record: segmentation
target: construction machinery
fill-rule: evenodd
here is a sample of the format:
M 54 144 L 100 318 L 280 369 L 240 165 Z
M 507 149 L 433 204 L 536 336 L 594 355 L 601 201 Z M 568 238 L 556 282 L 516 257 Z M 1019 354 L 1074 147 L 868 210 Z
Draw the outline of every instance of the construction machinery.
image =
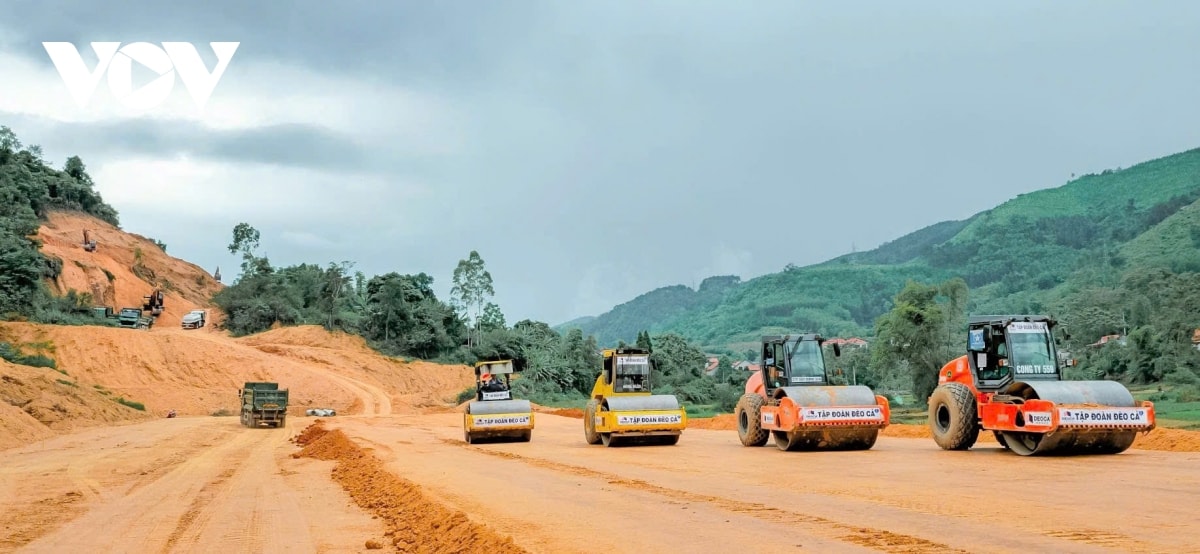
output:
M 190 311 L 181 318 L 181 329 L 197 329 L 205 326 L 207 318 L 207 311 L 202 309 Z
M 1136 402 L 1129 390 L 1119 383 L 1111 381 L 1063 381 L 1056 350 L 1055 320 L 1043 315 L 970 316 L 968 323 L 968 353 L 946 364 L 939 373 L 938 385 L 929 399 L 929 422 L 934 439 L 941 448 L 948 450 L 967 450 L 973 446 L 981 430 L 990 430 L 1003 447 L 1019 455 L 1116 454 L 1130 448 L 1138 432 L 1147 432 L 1155 428 L 1155 413 L 1152 401 Z
M 117 314 L 118 323 L 121 328 L 147 329 L 151 327 L 153 323 L 153 318 L 143 317 L 143 312 L 140 308 L 132 307 L 124 307 Z
M 254 428 L 264 424 L 277 428 L 285 426 L 289 395 L 289 390 L 280 388 L 276 382 L 245 382 L 242 389 L 238 391 L 241 408 L 241 424 L 247 427 Z
M 84 250 L 90 252 L 95 252 L 97 244 L 96 241 L 91 239 L 90 232 L 89 230 L 83 230 L 83 241 L 82 246 Z
M 823 346 L 825 339 L 817 334 L 807 333 L 796 337 L 775 335 L 762 337 L 762 367 L 747 380 L 745 393 L 735 407 L 739 439 L 744 446 L 763 446 L 770 437 L 779 449 L 784 451 L 865 450 L 873 447 L 881 430 L 890 423 L 890 405 L 886 398 L 861 385 L 834 386 L 830 384 L 824 358 Z M 836 357 L 841 355 L 839 344 L 832 344 Z
M 585 439 L 588 444 L 603 444 L 608 447 L 629 444 L 654 445 L 676 445 L 686 425 L 688 416 L 674 395 L 657 395 L 652 393 L 652 370 L 657 370 L 648 350 L 635 348 L 604 349 L 602 369 L 594 385 L 584 415 Z
M 143 311 L 147 311 L 150 312 L 152 317 L 158 317 L 163 312 L 163 305 L 164 295 L 162 289 L 156 289 L 149 295 L 144 297 Z
M 512 399 L 511 376 L 522 369 L 512 360 L 477 361 L 474 369 L 476 384 L 476 398 L 464 408 L 464 439 L 468 444 L 492 440 L 529 442 L 534 428 L 534 417 L 531 404 L 528 400 Z

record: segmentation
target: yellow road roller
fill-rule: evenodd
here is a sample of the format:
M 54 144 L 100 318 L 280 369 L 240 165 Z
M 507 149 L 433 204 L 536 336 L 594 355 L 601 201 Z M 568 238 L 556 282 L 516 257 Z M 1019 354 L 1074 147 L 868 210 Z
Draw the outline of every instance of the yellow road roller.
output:
M 476 384 L 476 398 L 467 405 L 464 412 L 464 439 L 466 443 L 530 441 L 534 427 L 534 416 L 529 400 L 512 399 L 511 377 L 517 370 L 512 360 L 478 361 L 474 369 Z
M 635 348 L 604 349 L 602 370 L 595 383 L 584 415 L 585 439 L 588 444 L 603 444 L 608 447 L 622 445 L 675 445 L 686 427 L 687 414 L 674 395 L 654 395 L 651 390 L 651 374 L 654 367 L 648 350 Z

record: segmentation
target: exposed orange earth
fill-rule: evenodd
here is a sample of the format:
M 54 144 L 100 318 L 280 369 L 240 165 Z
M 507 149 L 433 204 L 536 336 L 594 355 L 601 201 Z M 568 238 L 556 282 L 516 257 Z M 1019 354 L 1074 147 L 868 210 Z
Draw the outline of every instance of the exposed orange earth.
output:
M 1193 510 L 1200 432 L 1158 428 L 1120 455 L 1024 459 L 1001 449 L 987 432 L 970 452 L 944 452 L 931 442 L 925 426 L 892 424 L 871 451 L 787 454 L 773 447 L 747 448 L 738 443 L 733 415 L 691 420 L 677 446 L 608 448 L 583 442 L 582 410 L 540 407 L 532 442 L 479 445 L 463 443 L 461 406 L 454 397 L 474 382 L 470 368 L 388 358 L 371 350 L 362 339 L 313 326 L 276 329 L 236 339 L 215 327 L 180 330 L 178 318 L 197 306 L 220 318 L 207 299 L 219 287 L 203 269 L 166 255 L 152 243 L 81 215 L 53 214 L 40 233 L 47 252 L 64 260 L 56 290 L 88 291 L 106 304 L 137 306 L 156 284 L 166 290 L 165 315 L 149 330 L 0 323 L 0 340 L 56 360 L 57 369 L 0 364 L 0 552 L 243 552 L 684 552 L 745 550 L 839 552 L 967 552 L 1001 550 L 1061 552 L 1106 548 L 1129 552 L 1200 552 L 1200 512 Z M 236 391 L 246 379 L 276 381 L 291 391 L 293 413 L 283 429 L 245 429 L 238 424 L 237 411 Z M 992 483 L 1020 483 L 1023 493 L 997 494 L 994 488 L 962 486 L 971 475 Z M 306 407 L 334 407 L 339 415 L 321 420 L 302 416 Z M 99 249 L 91 254 L 79 248 L 83 228 L 91 228 Z M 1128 498 L 1155 510 L 1130 510 Z M 118 402 L 144 404 L 145 412 Z

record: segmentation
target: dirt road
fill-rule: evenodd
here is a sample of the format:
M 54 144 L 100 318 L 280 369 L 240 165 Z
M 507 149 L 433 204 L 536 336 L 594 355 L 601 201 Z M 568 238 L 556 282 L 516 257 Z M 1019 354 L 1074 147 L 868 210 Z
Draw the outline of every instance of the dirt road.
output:
M 466 513 L 464 523 L 445 532 L 460 533 L 464 524 L 512 539 L 516 552 L 766 552 L 770 551 L 1001 552 L 1179 552 L 1200 550 L 1200 470 L 1200 454 L 1132 450 L 1114 457 L 1019 458 L 988 444 L 969 452 L 943 452 L 926 440 L 883 437 L 872 451 L 851 453 L 783 453 L 771 447 L 744 448 L 730 431 L 687 430 L 678 446 L 611 448 L 583 444 L 581 420 L 539 413 L 532 443 L 464 445 L 459 414 L 336 417 L 325 421 L 362 448 L 341 462 L 290 457 L 299 447 L 288 442 L 307 422 L 297 417 L 286 430 L 243 430 L 233 418 L 183 418 L 89 431 L 6 452 L 0 475 L 0 549 L 36 552 L 364 552 L 366 541 L 377 540 L 390 552 L 389 519 L 378 511 L 397 497 L 425 503 L 420 515 Z M 384 486 L 378 476 L 338 464 L 360 463 L 365 456 L 377 458 L 382 469 L 403 481 L 398 489 L 370 490 Z
M 249 430 L 240 426 L 236 417 L 166 419 L 129 426 L 95 429 L 4 452 L 5 462 L 0 471 L 0 552 L 22 547 L 21 552 L 362 552 L 367 539 L 383 540 L 383 526 L 351 505 L 347 494 L 328 479 L 328 463 L 293 459 L 288 455 L 297 448 L 287 441 L 299 428 Z

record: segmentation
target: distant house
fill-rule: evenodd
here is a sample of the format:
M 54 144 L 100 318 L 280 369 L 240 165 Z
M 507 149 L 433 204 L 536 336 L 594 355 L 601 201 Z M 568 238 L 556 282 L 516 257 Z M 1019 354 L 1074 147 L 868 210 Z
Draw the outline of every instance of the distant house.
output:
M 719 358 L 715 357 L 708 357 L 706 365 L 704 369 L 704 374 L 710 376 L 714 376 L 718 370 L 719 364 Z
M 838 344 L 841 348 L 850 347 L 861 347 L 865 348 L 869 346 L 868 341 L 857 337 L 852 337 L 848 338 L 832 338 L 827 340 L 825 344 Z
M 1194 333 L 1192 339 L 1192 344 L 1196 349 L 1200 350 L 1200 328 L 1194 330 Z
M 740 361 L 733 364 L 733 369 L 738 370 L 752 372 L 760 370 L 760 365 L 752 363 L 748 361 Z
M 1109 343 L 1116 343 L 1122 345 L 1123 348 L 1126 343 L 1126 338 L 1122 335 L 1106 335 L 1099 338 L 1099 341 L 1087 345 L 1089 347 L 1098 348 Z

